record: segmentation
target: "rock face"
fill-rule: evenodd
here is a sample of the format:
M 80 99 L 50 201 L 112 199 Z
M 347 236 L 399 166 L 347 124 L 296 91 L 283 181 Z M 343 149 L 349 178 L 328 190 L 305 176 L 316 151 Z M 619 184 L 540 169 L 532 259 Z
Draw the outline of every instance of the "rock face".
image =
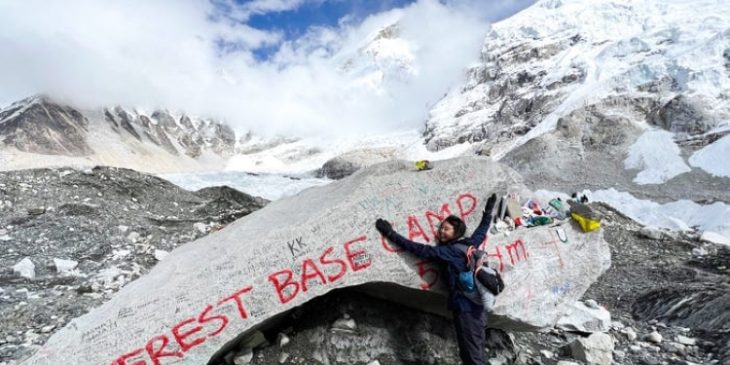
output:
M 443 302 L 423 299 L 443 292 L 437 267 L 405 253 L 399 253 L 376 232 L 373 223 L 377 217 L 385 217 L 393 222 L 395 228 L 415 240 L 433 244 L 433 233 L 440 216 L 450 212 L 464 217 L 471 228 L 478 222 L 483 196 L 493 191 L 515 191 L 526 197 L 528 193 L 514 171 L 485 159 L 463 158 L 436 163 L 433 170 L 417 173 L 401 162 L 386 163 L 363 170 L 348 178 L 324 187 L 309 189 L 293 197 L 277 201 L 215 233 L 174 250 L 147 275 L 123 288 L 113 299 L 84 316 L 73 321 L 51 338 L 41 350 L 23 364 L 49 364 L 64 363 L 97 364 L 154 363 L 158 360 L 195 364 L 205 363 L 226 344 L 275 315 L 286 311 L 335 289 L 375 282 L 395 284 L 416 290 L 381 291 L 392 300 L 443 309 Z M 610 254 L 600 231 L 582 234 L 570 222 L 558 227 L 545 227 L 515 232 L 511 237 L 490 237 L 485 248 L 492 256 L 492 264 L 503 272 L 508 289 L 497 300 L 493 324 L 513 327 L 532 328 L 553 325 L 562 314 L 610 264 Z M 566 242 L 559 239 L 555 229 L 563 229 L 567 236 Z
M 4 144 L 12 146 L 22 151 L 43 154 L 59 154 L 73 156 L 84 156 L 93 153 L 86 140 L 88 121 L 80 112 L 70 107 L 48 102 L 46 98 L 31 98 L 26 100 L 16 103 L 5 109 L 0 111 L 0 139 Z
M 239 143 L 245 145 L 252 136 L 248 135 L 239 138 L 231 127 L 222 122 L 159 110 L 149 113 L 117 107 L 103 108 L 96 110 L 85 110 L 62 104 L 44 96 L 35 96 L 17 102 L 0 111 L 0 149 L 11 158 L 3 163 L 0 169 L 43 167 L 62 164 L 89 163 L 133 168 L 142 171 L 165 171 L 164 167 L 151 165 L 155 161 L 173 166 L 168 170 L 177 171 L 214 168 L 216 163 L 222 168 L 226 160 L 234 154 Z

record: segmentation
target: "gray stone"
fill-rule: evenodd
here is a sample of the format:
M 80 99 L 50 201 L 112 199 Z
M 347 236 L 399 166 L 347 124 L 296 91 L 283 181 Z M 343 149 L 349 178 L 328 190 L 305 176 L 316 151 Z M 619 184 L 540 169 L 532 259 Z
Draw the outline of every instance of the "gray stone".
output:
M 283 347 L 287 345 L 290 341 L 290 339 L 287 335 L 283 333 L 279 333 L 278 337 L 277 338 L 277 342 L 279 347 Z
M 606 309 L 598 305 L 593 301 L 594 308 L 586 305 L 577 300 L 566 313 L 565 315 L 558 320 L 556 327 L 568 331 L 591 332 L 606 332 L 610 329 L 611 321 L 611 315 Z
M 356 331 L 357 329 L 357 325 L 354 319 L 350 318 L 346 313 L 343 317 L 335 321 L 332 326 L 332 329 L 335 330 Z
M 708 251 L 703 247 L 696 247 L 691 250 L 693 256 L 706 256 L 708 253 Z
M 236 365 L 242 365 L 249 364 L 253 358 L 253 353 L 252 349 L 247 347 L 238 352 L 233 359 L 233 363 Z
M 584 303 L 588 308 L 595 309 L 599 309 L 599 305 L 598 304 L 595 300 L 591 299 L 589 299 L 584 302 Z
M 625 326 L 622 322 L 618 321 L 612 321 L 611 324 L 611 329 L 616 330 L 622 330 L 626 327 Z
M 34 216 L 41 215 L 46 213 L 46 208 L 44 207 L 37 207 L 33 208 L 29 208 L 27 211 L 28 215 L 32 215 Z
M 548 350 L 540 350 L 540 354 L 546 358 L 551 359 L 554 357 L 554 353 Z
M 612 337 L 610 335 L 603 333 L 595 333 L 586 338 L 579 338 L 575 340 L 568 345 L 569 350 L 572 357 L 577 360 L 583 361 L 589 364 L 606 365 L 610 365 L 613 361 L 612 356 L 614 345 Z
M 626 356 L 626 355 L 625 351 L 618 350 L 614 350 L 613 353 L 614 358 L 618 359 L 616 360 L 621 360 L 625 358 Z
M 166 258 L 169 254 L 169 252 L 164 250 L 156 249 L 154 251 L 154 256 L 156 260 L 161 261 Z
M 662 348 L 666 351 L 672 353 L 682 354 L 686 354 L 687 352 L 686 346 L 680 343 L 670 342 L 665 342 L 663 343 L 662 344 Z
M 240 348 L 249 348 L 254 349 L 264 345 L 269 344 L 262 332 L 257 330 L 249 334 L 241 339 L 238 344 Z
M 684 345 L 692 346 L 696 345 L 697 342 L 696 339 L 688 337 L 681 335 L 677 335 L 676 337 L 676 341 Z
M 295 196 L 273 202 L 257 212 L 231 223 L 222 230 L 176 248 L 147 274 L 125 286 L 107 302 L 77 319 L 51 336 L 42 349 L 24 363 L 28 365 L 71 363 L 109 363 L 129 352 L 156 343 L 163 334 L 171 343 L 169 350 L 178 349 L 171 331 L 184 320 L 194 319 L 181 327 L 190 330 L 197 324 L 204 328 L 189 339 L 204 338 L 183 352 L 185 363 L 205 363 L 227 343 L 271 318 L 336 289 L 368 283 L 378 283 L 371 289 L 374 294 L 386 293 L 382 283 L 396 284 L 404 288 L 393 292 L 388 299 L 443 313 L 444 288 L 438 279 L 436 267 L 423 264 L 413 254 L 395 253 L 392 245 L 382 241 L 373 224 L 379 216 L 392 221 L 396 230 L 415 240 L 433 244 L 434 215 L 447 208 L 455 214 L 464 216 L 468 227 L 475 228 L 486 196 L 492 192 L 515 192 L 523 196 L 531 195 L 515 172 L 486 158 L 471 157 L 435 162 L 433 171 L 413 172 L 412 163 L 392 162 L 369 167 L 352 176 L 326 186 L 308 189 Z M 558 247 L 543 244 L 554 239 L 555 227 L 545 226 L 514 231 L 509 237 L 491 236 L 486 250 L 492 254 L 489 264 L 501 271 L 507 286 L 494 307 L 492 325 L 516 329 L 552 327 L 562 315 L 610 265 L 610 253 L 601 230 L 583 234 L 570 220 L 561 226 L 569 240 Z M 114 331 L 98 331 L 105 326 L 114 326 Z
M 653 343 L 658 344 L 662 342 L 662 336 L 656 331 L 654 331 L 652 332 L 646 336 L 645 335 L 645 340 L 646 340 Z
M 127 235 L 127 239 L 133 243 L 136 243 L 140 238 L 140 234 L 137 232 L 132 231 Z
M 629 341 L 635 341 L 638 336 L 634 329 L 631 327 L 627 327 L 623 329 L 619 332 L 625 335 Z
M 23 277 L 29 279 L 34 279 L 36 275 L 35 270 L 35 266 L 31 260 L 27 257 L 26 257 L 13 266 L 13 272 Z
M 201 233 L 207 233 L 208 229 L 208 227 L 206 224 L 199 222 L 193 224 L 193 227 Z
M 57 271 L 57 273 L 62 274 L 68 273 L 75 269 L 78 265 L 78 261 L 54 258 L 53 261 Z
M 663 236 L 663 233 L 658 229 L 653 227 L 645 226 L 646 227 L 642 227 L 639 231 L 639 234 L 644 237 L 655 240 L 661 240 Z

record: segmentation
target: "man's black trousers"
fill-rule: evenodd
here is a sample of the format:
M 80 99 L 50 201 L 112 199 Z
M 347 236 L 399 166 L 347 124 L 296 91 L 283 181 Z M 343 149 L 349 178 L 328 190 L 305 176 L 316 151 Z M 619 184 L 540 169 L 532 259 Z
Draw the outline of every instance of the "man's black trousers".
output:
M 485 332 L 487 315 L 482 311 L 476 312 L 453 312 L 454 321 L 459 349 L 460 357 L 464 365 L 486 365 L 484 350 L 485 352 Z

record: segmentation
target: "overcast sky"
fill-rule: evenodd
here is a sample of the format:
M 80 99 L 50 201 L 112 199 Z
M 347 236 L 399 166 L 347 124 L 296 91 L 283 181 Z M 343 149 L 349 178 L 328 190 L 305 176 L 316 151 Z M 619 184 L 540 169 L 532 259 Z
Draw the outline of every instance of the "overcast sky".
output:
M 224 0 L 128 0 L 124 1 L 76 0 L 0 0 L 0 107 L 38 92 L 82 108 L 119 105 L 144 109 L 163 108 L 226 120 L 240 130 L 251 129 L 261 134 L 318 135 L 338 135 L 399 129 L 418 128 L 423 124 L 428 108 L 461 79 L 465 67 L 476 61 L 490 22 L 507 16 L 529 5 L 533 0 L 256 0 L 246 1 Z M 376 86 L 360 72 L 348 72 L 345 65 L 380 29 L 396 22 L 400 25 L 402 39 L 413 59 L 404 77 L 391 77 Z

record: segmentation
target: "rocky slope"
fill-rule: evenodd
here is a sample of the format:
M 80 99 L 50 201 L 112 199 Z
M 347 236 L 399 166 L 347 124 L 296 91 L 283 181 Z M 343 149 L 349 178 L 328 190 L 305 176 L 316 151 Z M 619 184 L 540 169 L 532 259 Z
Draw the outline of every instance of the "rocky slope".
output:
M 54 332 L 72 320 L 104 302 L 127 283 L 143 275 L 169 252 L 179 245 L 215 231 L 224 225 L 263 206 L 266 202 L 226 187 L 202 189 L 196 192 L 186 191 L 161 179 L 130 170 L 104 167 L 81 171 L 67 168 L 0 172 L 0 312 L 0 363 L 30 354 Z
M 121 287 L 145 273 L 170 250 L 183 243 L 206 234 L 214 234 L 220 225 L 261 206 L 263 202 L 224 188 L 187 192 L 156 178 L 121 169 L 100 168 L 92 170 L 50 169 L 0 173 L 1 208 L 0 239 L 4 253 L 0 260 L 0 309 L 3 325 L 0 331 L 0 364 L 9 364 L 36 351 L 46 339 L 70 321 L 105 302 Z M 612 253 L 612 267 L 584 294 L 583 301 L 593 300 L 610 311 L 612 320 L 606 324 L 613 343 L 612 360 L 621 364 L 728 364 L 730 353 L 726 340 L 730 330 L 728 310 L 730 303 L 730 248 L 700 241 L 698 235 L 645 229 L 608 206 L 594 205 L 604 217 L 604 234 Z M 442 317 L 365 295 L 370 289 L 338 290 L 289 312 L 240 338 L 230 351 L 212 359 L 214 364 L 250 363 L 255 364 L 459 364 L 451 323 Z M 588 334 L 554 328 L 538 332 L 506 332 L 491 328 L 487 350 L 491 364 L 555 364 L 559 361 L 579 361 L 580 355 L 569 350 L 567 345 Z M 33 262 L 35 279 L 28 279 L 12 268 L 27 256 Z

